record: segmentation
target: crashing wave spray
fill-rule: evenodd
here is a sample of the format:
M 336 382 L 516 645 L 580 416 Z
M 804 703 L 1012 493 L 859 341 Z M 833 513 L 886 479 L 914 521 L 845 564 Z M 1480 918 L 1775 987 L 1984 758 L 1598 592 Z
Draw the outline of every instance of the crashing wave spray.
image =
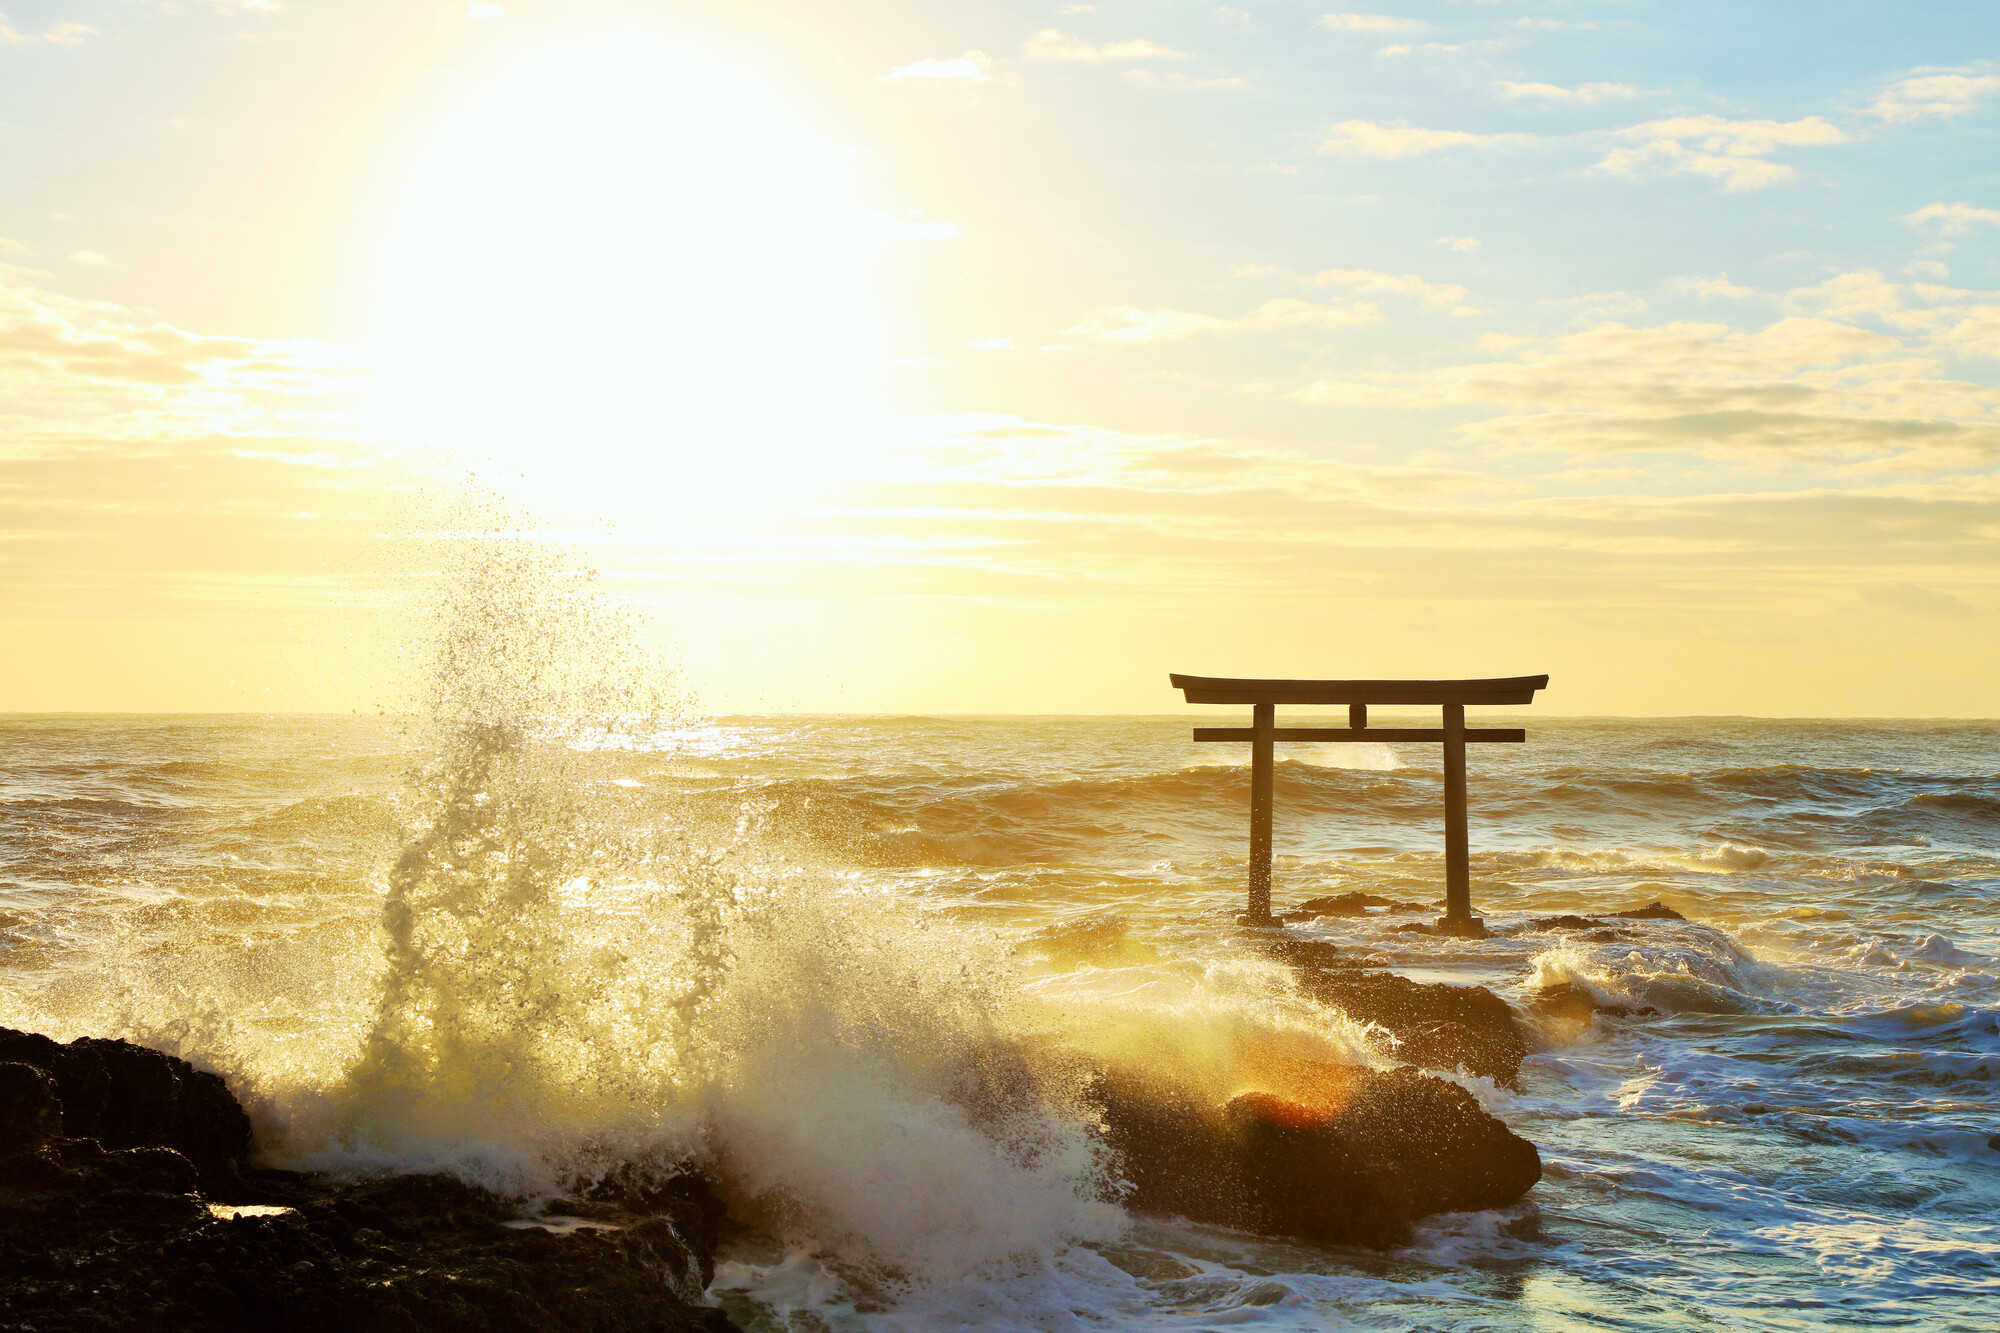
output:
M 649 688 L 630 633 L 586 579 L 527 543 L 481 542 L 467 549 L 441 620 L 432 701 L 434 758 L 416 777 L 409 833 L 393 868 L 382 918 L 388 966 L 374 1022 L 322 1136 L 295 1159 L 327 1166 L 449 1169 L 514 1193 L 556 1195 L 613 1170 L 699 1161 L 742 1216 L 897 1280 L 939 1280 L 1117 1228 L 1090 1128 L 1027 1070 L 1010 1031 L 1008 961 L 998 938 L 915 910 L 911 902 L 798 866 L 755 861 L 756 826 L 746 821 L 720 850 L 697 847 L 679 808 L 642 780 L 676 743 L 667 690 Z

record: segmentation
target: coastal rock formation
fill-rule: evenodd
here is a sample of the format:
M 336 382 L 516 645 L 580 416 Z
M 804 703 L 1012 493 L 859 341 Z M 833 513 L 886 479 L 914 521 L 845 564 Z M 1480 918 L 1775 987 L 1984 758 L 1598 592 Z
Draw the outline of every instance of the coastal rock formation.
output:
M 1640 920 L 1666 920 L 1683 921 L 1688 920 L 1685 916 L 1656 899 L 1642 907 L 1622 912 L 1606 914 L 1610 917 L 1617 919 Z
M 1108 1144 L 1116 1151 L 1131 1189 L 1127 1207 L 1316 1242 L 1384 1247 L 1407 1241 L 1413 1222 L 1433 1213 L 1503 1207 L 1516 1201 L 1541 1178 L 1537 1149 L 1481 1109 L 1470 1093 L 1452 1083 L 1408 1069 L 1385 1072 L 1338 1066 L 1320 1066 L 1309 1096 L 1295 1100 L 1255 1091 L 1216 1107 L 1183 1088 L 1121 1072 L 1101 1072 L 1088 1093 L 1101 1112 Z
M 589 1224 L 564 1234 L 522 1223 L 516 1204 L 451 1177 L 424 1175 L 351 1182 L 249 1166 L 247 1118 L 219 1079 L 165 1055 L 123 1042 L 86 1039 L 68 1044 L 0 1028 L 0 1327 L 45 1330 L 432 1330 L 725 1330 L 735 1327 L 722 1312 L 696 1305 L 709 1279 L 720 1208 L 698 1177 L 657 1173 L 607 1182 L 588 1200 L 554 1205 Z
M 1370 908 L 1383 908 L 1390 912 L 1421 912 L 1429 910 L 1425 905 L 1390 899 L 1357 891 L 1335 895 L 1318 897 L 1304 901 L 1284 916 L 1288 920 L 1308 920 L 1323 917 L 1353 917 L 1367 915 Z
M 1263 949 L 1295 967 L 1301 987 L 1318 1002 L 1340 1009 L 1359 1023 L 1379 1025 L 1397 1040 L 1396 1057 L 1425 1068 L 1466 1071 L 1512 1087 L 1528 1048 L 1526 1035 L 1510 1005 L 1483 987 L 1415 982 L 1389 972 L 1362 970 L 1380 962 L 1352 959 L 1324 942 L 1280 938 L 1262 942 Z
M 1630 1006 L 1602 1001 L 1585 986 L 1566 982 L 1540 988 L 1529 1002 L 1530 1009 L 1540 1017 L 1587 1024 L 1599 1014 L 1609 1017 L 1656 1016 L 1660 1011 L 1651 1005 Z

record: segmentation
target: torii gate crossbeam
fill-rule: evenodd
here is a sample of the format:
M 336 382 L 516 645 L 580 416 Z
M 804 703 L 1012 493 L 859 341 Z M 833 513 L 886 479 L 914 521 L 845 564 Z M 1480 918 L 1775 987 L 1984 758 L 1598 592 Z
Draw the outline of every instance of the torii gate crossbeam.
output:
M 1271 910 L 1274 745 L 1278 741 L 1316 743 L 1441 743 L 1443 747 L 1446 862 L 1446 914 L 1436 925 L 1442 934 L 1483 935 L 1483 922 L 1471 915 L 1464 746 L 1469 743 L 1522 743 L 1527 738 L 1524 729 L 1466 728 L 1465 707 L 1532 703 L 1535 693 L 1548 685 L 1548 676 L 1461 680 L 1314 680 L 1215 678 L 1170 674 L 1170 680 L 1190 704 L 1250 704 L 1253 710 L 1250 728 L 1194 728 L 1196 742 L 1248 742 L 1252 744 L 1251 822 L 1246 925 L 1275 925 Z M 1347 728 L 1275 728 L 1275 707 L 1279 704 L 1348 705 L 1350 722 Z M 1367 710 L 1369 705 L 1437 704 L 1442 708 L 1442 728 L 1369 727 Z

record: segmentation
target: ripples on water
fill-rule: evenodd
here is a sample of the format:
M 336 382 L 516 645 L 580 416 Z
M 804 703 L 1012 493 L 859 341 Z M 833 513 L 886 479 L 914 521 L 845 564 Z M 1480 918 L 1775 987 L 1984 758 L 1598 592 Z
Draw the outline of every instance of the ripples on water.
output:
M 769 1327 L 1570 1328 L 2000 1327 L 2000 729 L 1984 724 L 1574 720 L 1531 723 L 1528 746 L 1482 747 L 1471 757 L 1475 903 L 1504 935 L 1479 944 L 1392 934 L 1375 918 L 1293 928 L 1362 949 L 1419 978 L 1480 981 L 1509 996 L 1568 980 L 1659 1016 L 1548 1026 L 1516 1092 L 1473 1084 L 1487 1105 L 1543 1150 L 1547 1178 L 1511 1213 L 1436 1219 L 1414 1248 L 1389 1254 L 1321 1251 L 1157 1219 L 1124 1220 L 1100 1197 L 1101 1164 L 1060 1108 L 1014 1108 L 1003 1126 L 955 1103 L 986 1028 L 1080 1034 L 1221 1068 L 1273 1043 L 1346 1058 L 1391 1058 L 1236 944 L 1248 778 L 1224 747 L 1191 745 L 1182 719 L 748 719 L 541 742 L 565 754 L 516 805 L 470 800 L 413 870 L 410 829 L 441 826 L 408 775 L 433 757 L 416 729 L 378 719 L 18 717 L 0 720 L 0 1022 L 57 1034 L 134 1035 L 225 1071 L 280 1159 L 322 1165 L 439 1164 L 532 1189 L 536 1161 L 615 1156 L 641 1141 L 702 1143 L 771 1222 L 725 1257 L 716 1292 L 744 1321 Z M 1282 760 L 1277 778 L 1278 904 L 1349 890 L 1434 901 L 1442 875 L 1435 750 L 1324 746 Z M 1625 909 L 1659 898 L 1691 917 L 1619 935 L 1519 930 L 1531 916 Z M 394 891 L 414 903 L 417 961 L 384 956 L 384 904 Z M 704 945 L 704 910 L 734 933 Z

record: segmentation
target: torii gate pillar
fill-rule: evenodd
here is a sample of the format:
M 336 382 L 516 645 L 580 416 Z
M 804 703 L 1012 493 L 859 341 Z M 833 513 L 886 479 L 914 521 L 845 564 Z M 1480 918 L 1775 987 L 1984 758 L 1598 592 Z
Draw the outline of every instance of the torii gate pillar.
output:
M 1471 915 L 1465 757 L 1467 742 L 1525 742 L 1524 729 L 1466 728 L 1465 706 L 1528 704 L 1548 682 L 1548 676 L 1466 680 L 1300 680 L 1195 677 L 1171 673 L 1170 680 L 1189 703 L 1250 704 L 1253 710 L 1251 728 L 1194 728 L 1196 742 L 1251 742 L 1251 817 L 1246 924 L 1261 926 L 1278 924 L 1271 912 L 1274 748 L 1277 741 L 1317 743 L 1390 743 L 1419 741 L 1443 744 L 1447 914 L 1436 923 L 1440 933 L 1483 936 L 1483 921 Z M 1279 704 L 1347 704 L 1350 724 L 1345 728 L 1275 728 L 1275 706 Z M 1366 714 L 1368 705 L 1440 704 L 1442 728 L 1370 728 Z

